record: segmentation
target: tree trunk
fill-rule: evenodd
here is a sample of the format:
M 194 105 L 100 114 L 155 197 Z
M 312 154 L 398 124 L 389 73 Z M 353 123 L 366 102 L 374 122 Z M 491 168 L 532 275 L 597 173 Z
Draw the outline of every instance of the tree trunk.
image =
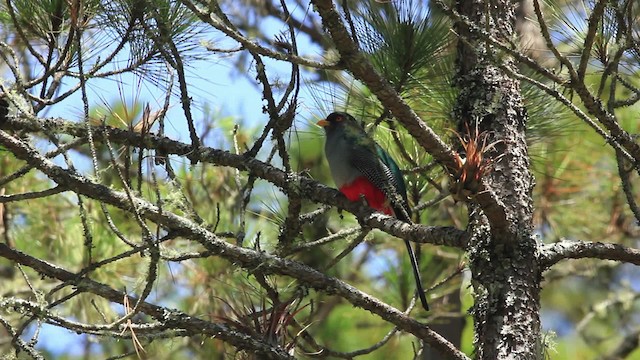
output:
M 472 312 L 474 319 L 476 356 L 481 359 L 535 359 L 541 355 L 539 308 L 540 274 L 536 258 L 537 247 L 532 224 L 533 203 L 531 194 L 535 181 L 529 169 L 529 161 L 525 133 L 527 114 L 522 101 L 519 82 L 510 78 L 496 63 L 517 72 L 513 59 L 502 53 L 498 53 L 483 40 L 481 34 L 458 22 L 454 26 L 463 39 L 458 44 L 456 85 L 461 89 L 455 112 L 461 134 L 470 128 L 472 138 L 475 129 L 488 135 L 487 143 L 497 142 L 484 155 L 495 162 L 485 177 L 487 188 L 502 207 L 505 215 L 502 223 L 490 222 L 481 208 L 470 201 L 468 231 L 472 234 L 468 250 L 476 300 Z M 457 10 L 468 20 L 504 43 L 515 39 L 515 2 L 504 0 L 457 0 Z

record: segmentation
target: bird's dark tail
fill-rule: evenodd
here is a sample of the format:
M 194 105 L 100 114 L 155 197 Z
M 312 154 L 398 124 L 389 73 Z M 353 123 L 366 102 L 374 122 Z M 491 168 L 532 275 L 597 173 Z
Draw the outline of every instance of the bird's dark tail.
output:
M 427 311 L 429 311 L 429 308 L 425 292 L 422 286 L 422 282 L 421 278 L 419 265 L 413 248 L 411 244 L 408 240 L 404 240 L 409 255 L 414 276 L 416 285 L 416 289 L 421 302 L 423 308 Z

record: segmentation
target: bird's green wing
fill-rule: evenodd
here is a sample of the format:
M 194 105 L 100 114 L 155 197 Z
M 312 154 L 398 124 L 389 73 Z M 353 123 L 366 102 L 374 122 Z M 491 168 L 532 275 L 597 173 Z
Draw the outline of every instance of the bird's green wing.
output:
M 396 194 L 401 196 L 403 202 L 399 205 L 403 207 L 409 217 L 411 216 L 411 211 L 408 205 L 408 203 L 406 187 L 402 173 L 399 167 L 392 157 L 381 147 L 377 143 L 376 146 L 377 154 L 380 160 L 389 171 L 391 178 L 390 182 L 391 182 L 395 190 Z
M 345 129 L 345 136 L 350 144 L 352 144 L 350 152 L 344 156 L 348 156 L 350 163 L 362 173 L 371 183 L 382 191 L 388 199 L 391 199 L 391 204 L 395 211 L 397 217 L 404 218 L 398 210 L 402 208 L 406 211 L 407 215 L 411 215 L 407 200 L 406 187 L 400 170 L 397 164 L 389 154 L 383 149 L 370 137 L 366 133 L 361 127 L 355 125 Z M 410 219 L 403 219 L 407 221 Z

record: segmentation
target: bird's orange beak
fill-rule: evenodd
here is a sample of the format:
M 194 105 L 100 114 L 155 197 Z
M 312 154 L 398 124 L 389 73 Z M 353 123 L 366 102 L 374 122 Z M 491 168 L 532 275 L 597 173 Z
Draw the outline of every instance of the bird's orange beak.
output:
M 317 126 L 318 125 L 322 127 L 325 127 L 329 125 L 330 123 L 326 119 L 322 119 L 317 122 Z

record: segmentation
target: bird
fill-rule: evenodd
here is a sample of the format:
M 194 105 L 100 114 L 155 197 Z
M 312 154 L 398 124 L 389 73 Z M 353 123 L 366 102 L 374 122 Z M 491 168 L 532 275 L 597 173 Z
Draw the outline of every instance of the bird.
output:
M 351 201 L 359 201 L 363 198 L 371 208 L 411 224 L 411 210 L 408 203 L 405 183 L 398 165 L 388 153 L 369 136 L 353 116 L 345 112 L 334 112 L 316 123 L 325 130 L 325 155 L 329 165 L 332 177 L 339 191 Z M 428 311 L 429 307 L 423 287 L 417 259 L 411 243 L 405 239 L 404 241 L 409 255 L 419 297 L 423 308 Z

